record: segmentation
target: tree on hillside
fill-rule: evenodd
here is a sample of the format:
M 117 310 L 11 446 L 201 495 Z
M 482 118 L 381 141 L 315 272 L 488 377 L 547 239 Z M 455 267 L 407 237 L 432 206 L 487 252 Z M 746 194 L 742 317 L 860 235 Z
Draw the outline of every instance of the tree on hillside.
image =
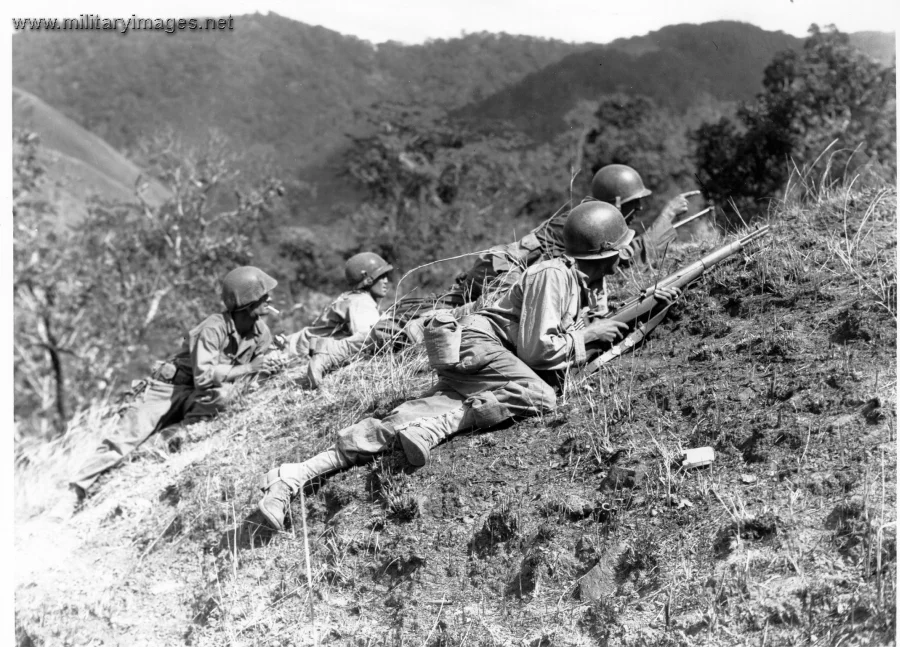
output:
M 721 203 L 733 199 L 736 207 L 753 215 L 761 210 L 760 202 L 779 194 L 788 179 L 792 161 L 801 169 L 825 153 L 829 164 L 825 182 L 839 178 L 866 161 L 887 177 L 896 174 L 896 154 L 895 69 L 883 66 L 850 45 L 849 37 L 832 27 L 822 30 L 813 24 L 801 51 L 788 50 L 777 55 L 764 72 L 764 90 L 753 103 L 741 106 L 735 119 L 725 119 L 703 125 L 693 133 L 699 178 L 709 196 Z
M 579 180 L 583 195 L 590 193 L 590 182 L 597 169 L 609 164 L 627 164 L 639 172 L 646 186 L 653 191 L 645 211 L 655 214 L 674 193 L 686 191 L 694 186 L 693 167 L 690 159 L 685 120 L 646 97 L 617 94 L 601 99 L 593 113 L 593 124 L 584 139 L 583 172 Z
M 401 105 L 381 105 L 370 115 L 376 130 L 374 135 L 355 139 L 345 159 L 347 172 L 368 193 L 365 203 L 351 215 L 348 222 L 357 242 L 353 251 L 365 249 L 377 252 L 403 271 L 437 260 L 475 251 L 522 236 L 532 223 L 517 223 L 515 217 L 534 194 L 541 194 L 546 187 L 563 184 L 565 168 L 546 149 L 528 150 L 524 136 L 511 133 L 477 133 L 449 122 L 439 114 Z M 414 283 L 438 287 L 447 284 L 450 265 L 431 268 L 418 272 Z M 464 261 L 454 265 L 459 267 L 469 264 Z
M 18 199 L 14 206 L 14 272 L 16 411 L 20 418 L 29 418 L 31 428 L 63 433 L 68 418 L 112 385 L 121 372 L 129 373 L 129 363 L 139 363 L 144 371 L 150 355 L 175 351 L 182 336 L 205 315 L 219 310 L 219 280 L 230 268 L 251 262 L 254 233 L 280 192 L 274 180 L 255 188 L 240 190 L 228 155 L 215 140 L 204 150 L 186 148 L 175 141 L 161 141 L 155 169 L 174 194 L 173 200 L 157 208 L 145 204 L 90 204 L 87 218 L 74 229 L 55 237 L 43 233 L 47 210 L 24 199 L 40 172 L 34 168 L 32 149 L 38 144 L 33 137 L 21 136 L 15 141 L 14 186 Z M 236 192 L 234 210 L 212 211 L 209 196 L 221 186 Z

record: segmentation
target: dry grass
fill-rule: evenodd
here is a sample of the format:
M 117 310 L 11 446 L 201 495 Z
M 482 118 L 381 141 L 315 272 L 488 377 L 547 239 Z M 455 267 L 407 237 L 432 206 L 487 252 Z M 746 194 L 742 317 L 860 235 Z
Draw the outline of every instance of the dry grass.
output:
M 488 433 L 458 435 L 435 451 L 431 466 L 414 471 L 398 451 L 335 476 L 306 491 L 310 573 L 307 569 L 299 500 L 292 507 L 293 526 L 284 534 L 270 534 L 253 514 L 255 476 L 280 462 L 301 459 L 330 445 L 336 430 L 366 415 L 379 415 L 433 383 L 421 350 L 360 360 L 328 377 L 320 393 L 296 389 L 300 366 L 264 386 L 173 455 L 147 450 L 115 473 L 97 497 L 66 526 L 25 518 L 47 507 L 64 479 L 64 467 L 110 423 L 101 409 L 90 412 L 65 442 L 31 449 L 17 471 L 19 558 L 17 613 L 20 631 L 39 644 L 109 640 L 132 644 L 255 645 L 810 645 L 890 644 L 894 636 L 896 600 L 896 336 L 895 194 L 853 187 L 819 186 L 814 203 L 789 202 L 771 212 L 772 239 L 704 276 L 640 352 L 624 357 L 587 382 L 570 386 L 556 413 Z M 708 468 L 685 470 L 676 462 L 683 448 L 713 445 L 717 460 Z M 49 532 L 65 558 L 41 566 L 26 538 L 46 547 Z M 670 250 L 664 272 L 714 246 L 706 243 Z M 588 583 L 604 564 L 597 598 Z M 650 283 L 654 277 L 635 273 L 628 281 Z

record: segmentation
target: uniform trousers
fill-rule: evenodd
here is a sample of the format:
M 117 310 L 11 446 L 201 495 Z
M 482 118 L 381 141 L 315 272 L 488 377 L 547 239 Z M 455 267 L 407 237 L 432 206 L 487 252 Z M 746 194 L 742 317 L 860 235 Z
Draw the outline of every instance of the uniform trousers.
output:
M 190 385 L 176 385 L 149 378 L 145 382 L 143 389 L 121 414 L 115 431 L 102 441 L 90 458 L 78 469 L 71 483 L 85 490 L 92 486 L 103 472 L 115 466 L 155 433 L 164 428 L 181 422 L 189 424 L 215 415 L 224 409 L 234 399 L 235 389 L 231 383 L 220 387 L 199 390 Z
M 556 395 L 553 389 L 499 339 L 489 321 L 480 315 L 469 315 L 461 320 L 462 330 L 459 363 L 452 367 L 437 369 L 438 382 L 418 398 L 401 404 L 382 419 L 367 418 L 339 431 L 333 447 L 304 463 L 283 464 L 276 475 L 269 477 L 269 482 L 277 478 L 285 481 L 295 491 L 308 479 L 329 471 L 365 461 L 392 447 L 397 433 L 412 425 L 427 428 L 438 439 L 458 431 L 491 427 L 507 419 L 532 416 L 553 411 L 556 405 Z

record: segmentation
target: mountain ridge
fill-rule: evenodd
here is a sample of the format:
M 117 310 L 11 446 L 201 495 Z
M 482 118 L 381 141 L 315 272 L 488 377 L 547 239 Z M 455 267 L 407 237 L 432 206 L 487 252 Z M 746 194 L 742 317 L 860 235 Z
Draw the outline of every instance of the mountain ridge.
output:
M 226 134 L 248 170 L 268 168 L 281 178 L 302 180 L 314 188 L 296 209 L 301 222 L 321 221 L 335 204 L 356 205 L 360 197 L 340 174 L 351 136 L 371 133 L 370 113 L 381 102 L 415 103 L 473 121 L 490 130 L 497 123 L 511 124 L 537 141 L 550 141 L 566 128 L 565 117 L 580 101 L 593 101 L 613 92 L 648 95 L 662 107 L 683 111 L 699 102 L 712 105 L 749 99 L 761 88 L 762 71 L 778 50 L 801 47 L 802 39 L 735 21 L 674 25 L 600 46 L 501 34 L 480 33 L 418 45 L 377 44 L 268 13 L 235 17 L 235 32 L 182 33 L 176 38 L 160 38 L 158 34 L 135 32 L 126 39 L 100 39 L 79 31 L 64 39 L 53 33 L 17 33 L 13 39 L 13 82 L 140 164 L 140 143 L 163 129 L 170 129 L 190 143 L 203 143 L 211 129 Z M 867 32 L 854 40 L 883 56 L 894 35 Z
M 358 114 L 380 100 L 424 102 L 443 110 L 459 110 L 475 103 L 475 112 L 494 117 L 513 100 L 533 97 L 534 91 L 515 88 L 556 73 L 592 92 L 608 87 L 585 76 L 585 62 L 603 58 L 619 69 L 615 86 L 630 89 L 626 80 L 633 71 L 649 79 L 630 88 L 634 91 L 653 93 L 652 80 L 666 85 L 681 105 L 688 99 L 671 86 L 686 83 L 687 65 L 704 65 L 703 77 L 728 84 L 721 96 L 726 100 L 749 98 L 759 86 L 761 69 L 780 48 L 800 46 L 801 39 L 779 32 L 769 32 L 745 23 L 723 21 L 694 25 L 676 25 L 603 45 L 566 43 L 549 39 L 482 33 L 415 46 L 388 42 L 377 45 L 321 27 L 308 25 L 271 13 L 235 17 L 235 32 L 186 32 L 165 40 L 150 32 L 135 32 L 126 39 L 100 39 L 79 31 L 64 40 L 54 33 L 18 33 L 13 38 L 13 84 L 36 95 L 120 150 L 131 151 L 137 140 L 164 126 L 201 138 L 210 126 L 224 131 L 240 145 L 291 170 L 312 166 L 346 142 L 344 134 L 359 124 Z M 727 53 L 728 73 L 715 78 L 714 69 Z M 673 48 L 681 55 L 674 58 L 664 53 Z M 558 86 L 544 83 L 547 93 Z M 877 41 L 870 33 L 863 41 Z M 540 102 L 524 108 L 538 109 Z

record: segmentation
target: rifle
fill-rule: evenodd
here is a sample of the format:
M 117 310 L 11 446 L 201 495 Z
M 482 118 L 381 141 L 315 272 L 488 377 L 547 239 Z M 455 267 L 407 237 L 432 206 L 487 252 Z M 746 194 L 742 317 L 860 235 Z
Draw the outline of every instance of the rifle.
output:
M 655 298 L 654 293 L 646 296 L 638 296 L 631 299 L 606 318 L 631 324 L 635 324 L 635 328 L 621 341 L 573 372 L 574 377 L 579 378 L 596 372 L 600 366 L 630 351 L 644 339 L 664 318 L 672 304 L 665 304 Z M 695 262 L 658 281 L 654 287 L 674 287 L 683 289 L 698 279 L 705 271 L 741 250 L 754 240 L 768 234 L 770 226 L 766 225 L 753 232 L 733 242 L 714 251 Z M 657 313 L 653 311 L 660 305 L 664 306 Z M 640 322 L 640 317 L 649 316 L 646 321 Z
M 673 224 L 673 228 L 677 230 L 680 227 L 712 211 L 713 211 L 714 207 L 709 207 L 692 215 L 680 221 Z

